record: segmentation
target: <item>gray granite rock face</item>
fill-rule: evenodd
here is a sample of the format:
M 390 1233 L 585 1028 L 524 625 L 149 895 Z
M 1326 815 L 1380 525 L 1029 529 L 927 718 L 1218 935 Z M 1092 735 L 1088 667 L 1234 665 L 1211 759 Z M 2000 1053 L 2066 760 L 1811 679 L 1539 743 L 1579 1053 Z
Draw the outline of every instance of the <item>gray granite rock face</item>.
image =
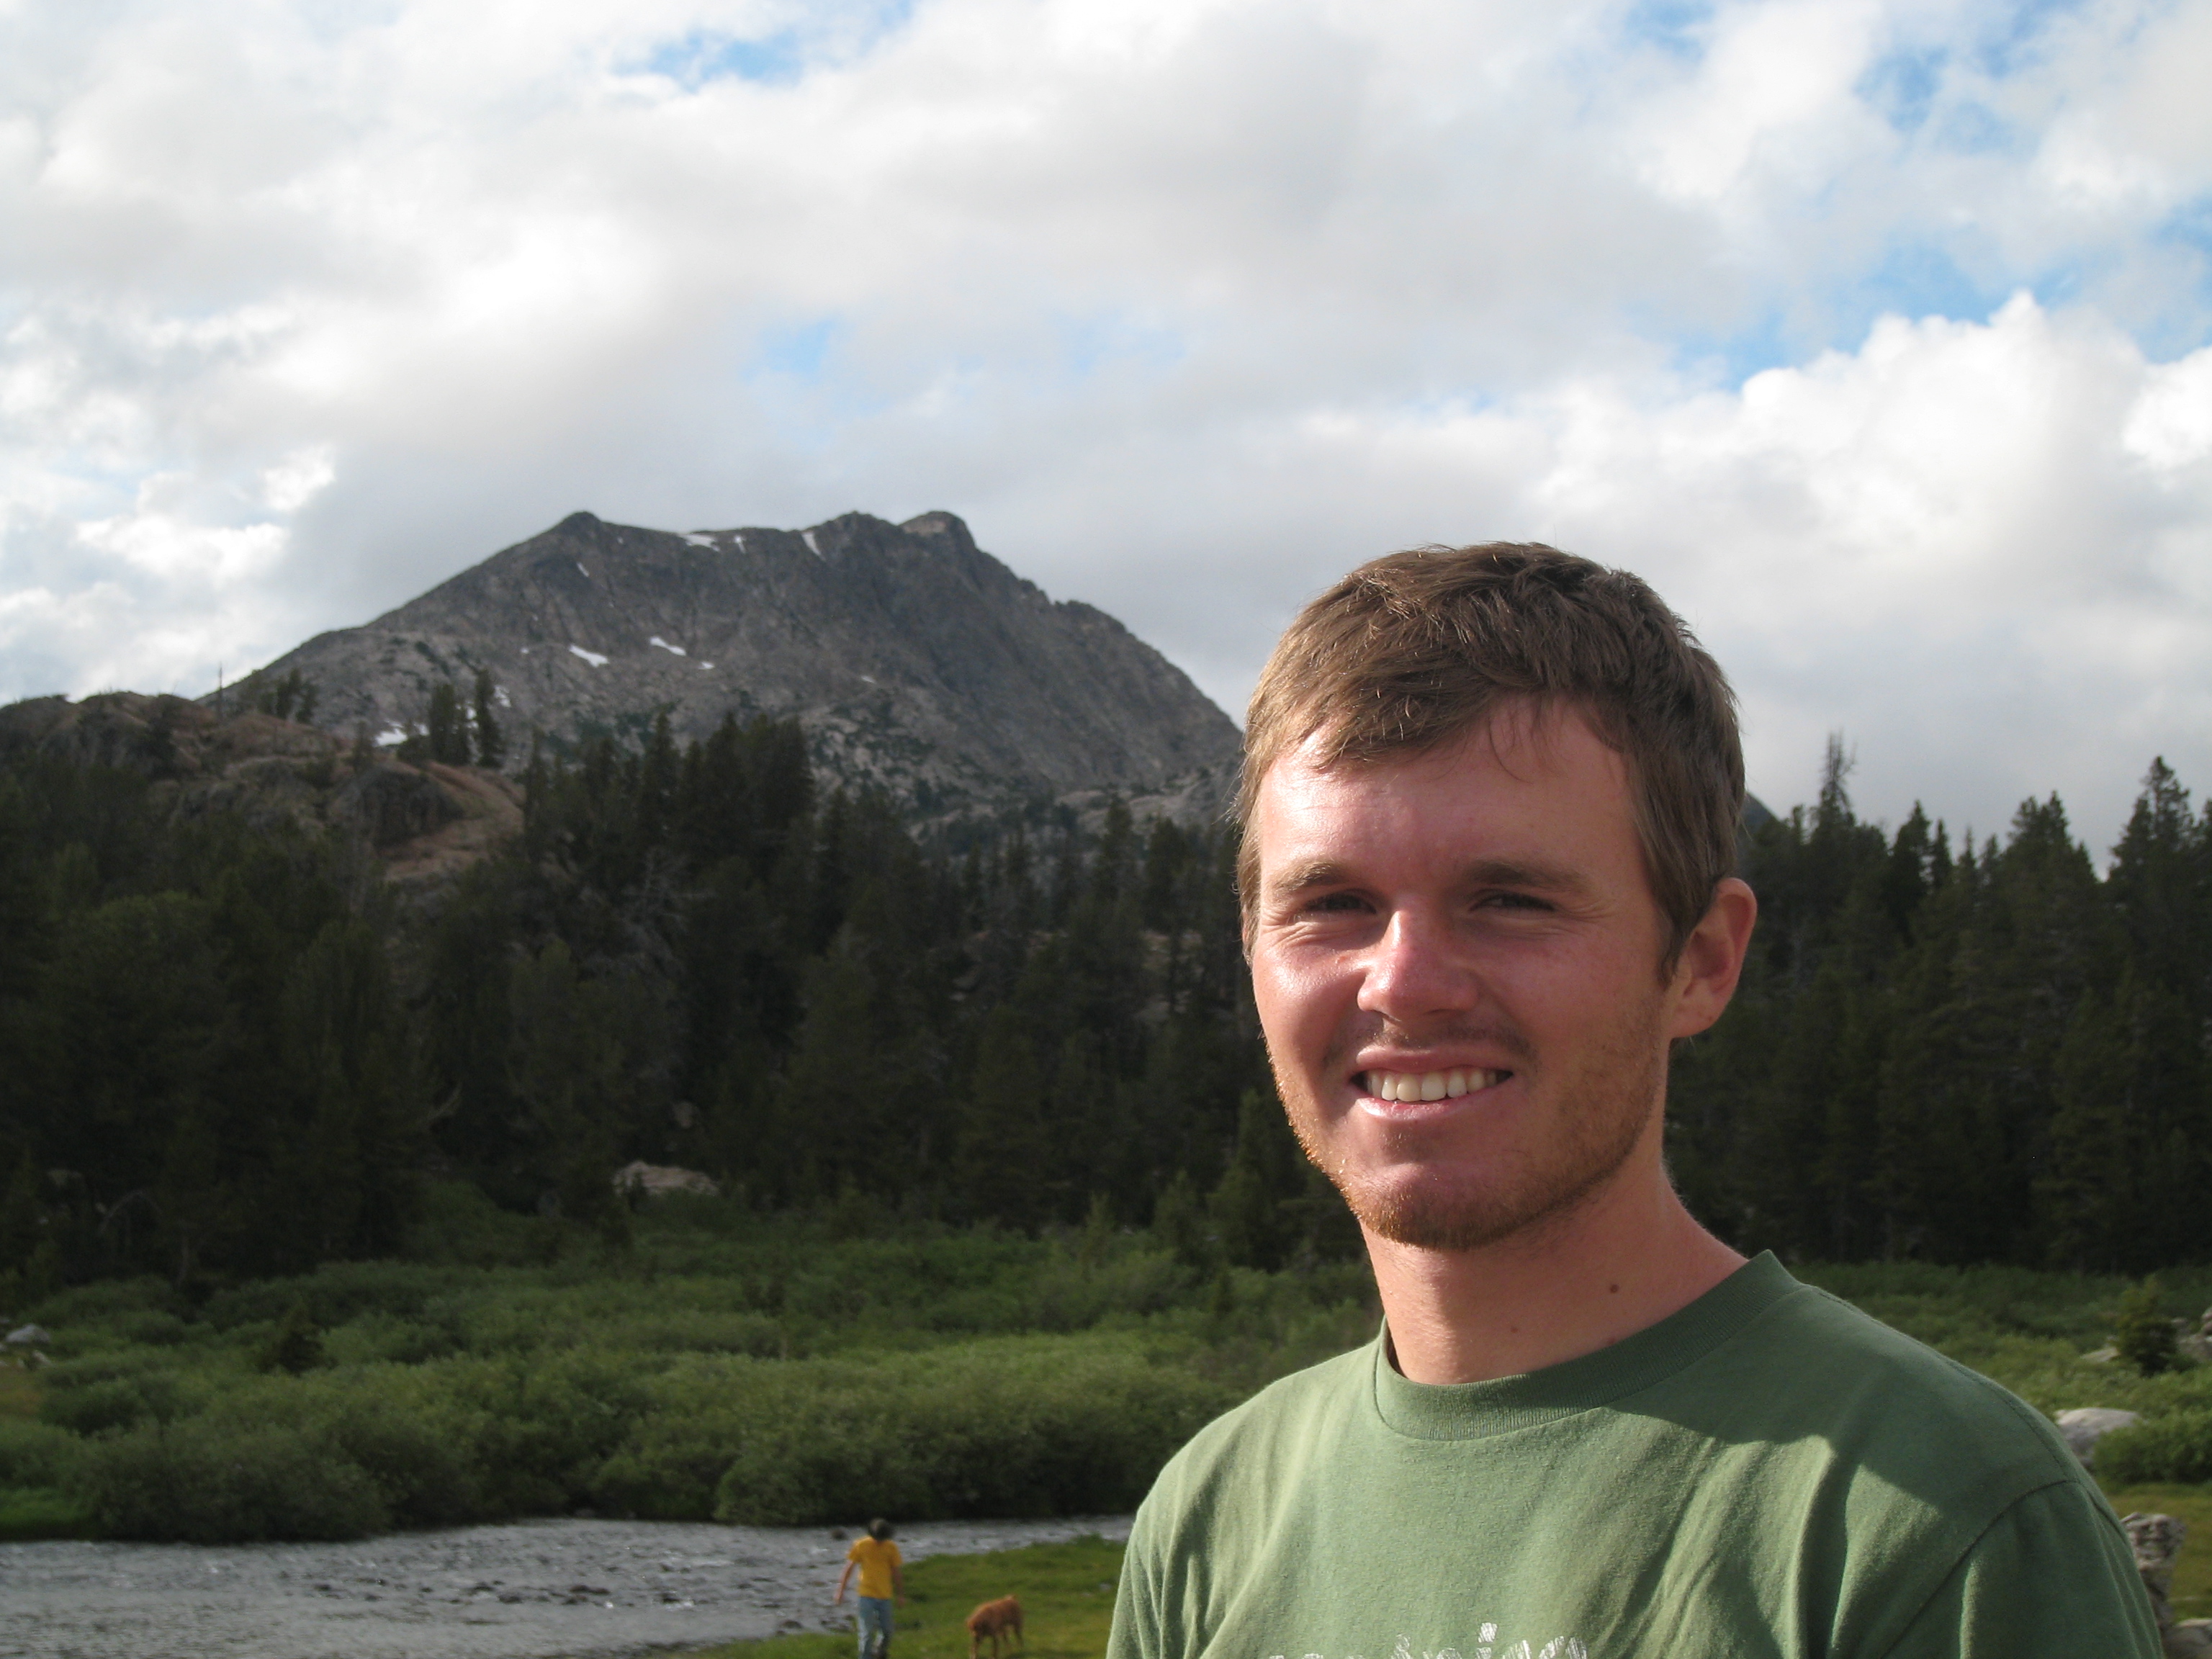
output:
M 362 721 L 381 735 L 420 725 L 434 684 L 453 681 L 465 697 L 479 667 L 494 675 L 512 769 L 526 757 L 533 727 L 560 748 L 605 731 L 636 738 L 665 708 L 678 741 L 706 735 L 728 711 L 799 717 L 817 766 L 836 781 L 879 786 L 921 817 L 1024 799 L 1107 790 L 1159 800 L 1186 818 L 1218 811 L 1235 769 L 1237 729 L 1180 671 L 1108 615 L 1079 602 L 1054 601 L 977 547 L 959 518 L 932 512 L 898 526 L 855 513 L 802 532 L 757 528 L 678 533 L 608 524 L 583 513 L 501 552 L 366 626 L 320 635 L 263 671 L 278 677 L 295 668 L 319 686 L 317 723 L 343 734 Z
M 2100 1438 L 2117 1429 L 2131 1426 L 2141 1420 L 2138 1413 L 2117 1408 L 2089 1407 L 2074 1408 L 2059 1413 L 2055 1420 L 2060 1431 L 2078 1460 L 2087 1468 L 2094 1468 L 2094 1448 Z

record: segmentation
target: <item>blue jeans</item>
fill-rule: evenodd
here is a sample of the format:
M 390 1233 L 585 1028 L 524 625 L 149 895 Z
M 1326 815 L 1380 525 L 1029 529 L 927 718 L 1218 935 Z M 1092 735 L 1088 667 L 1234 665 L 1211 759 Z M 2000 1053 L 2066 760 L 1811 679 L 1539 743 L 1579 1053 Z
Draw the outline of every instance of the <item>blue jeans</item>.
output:
M 860 1595 L 856 1597 L 859 1659 L 874 1659 L 888 1647 L 893 1631 L 893 1603 L 892 1599 Z

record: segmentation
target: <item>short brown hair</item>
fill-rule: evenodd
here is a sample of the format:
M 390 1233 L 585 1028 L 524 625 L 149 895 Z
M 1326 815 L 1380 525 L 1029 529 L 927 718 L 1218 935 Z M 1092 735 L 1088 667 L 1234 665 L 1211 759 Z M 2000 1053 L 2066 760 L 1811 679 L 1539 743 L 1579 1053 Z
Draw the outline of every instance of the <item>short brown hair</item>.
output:
M 1681 621 L 1640 578 L 1539 544 L 1490 544 L 1459 549 L 1426 546 L 1366 563 L 1306 606 L 1277 644 L 1249 703 L 1238 811 L 1243 826 L 1237 877 L 1248 925 L 1256 897 L 1258 848 L 1251 826 L 1260 783 L 1273 763 L 1320 734 L 1323 766 L 1432 750 L 1480 726 L 1505 701 L 1525 698 L 1577 708 L 1600 738 L 1624 757 L 1634 796 L 1634 820 L 1653 894 L 1671 927 L 1662 969 L 1671 966 L 1734 865 L 1745 781 L 1734 695 L 1719 667 Z

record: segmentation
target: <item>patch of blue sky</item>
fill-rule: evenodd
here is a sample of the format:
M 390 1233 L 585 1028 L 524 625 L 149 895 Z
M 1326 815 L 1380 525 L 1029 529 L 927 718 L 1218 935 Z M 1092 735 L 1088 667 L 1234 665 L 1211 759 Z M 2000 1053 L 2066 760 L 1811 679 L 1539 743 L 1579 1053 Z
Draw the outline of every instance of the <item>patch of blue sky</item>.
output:
M 843 328 L 840 318 L 827 316 L 801 323 L 776 325 L 762 331 L 755 338 L 744 371 L 747 380 L 772 376 L 817 385 L 824 379 L 832 349 Z
M 1620 18 L 1620 33 L 1626 42 L 1655 46 L 1670 55 L 1690 62 L 1703 58 L 1706 47 L 1706 29 L 1715 9 L 1710 0 L 1630 0 Z
M 1764 369 L 1796 365 L 1809 355 L 1808 343 L 1778 308 L 1768 312 L 1747 326 L 1727 334 L 1703 331 L 1677 332 L 1672 339 L 1674 360 L 1679 368 L 1704 382 L 1735 388 Z
M 1974 57 L 1978 66 L 1990 76 L 2002 78 L 2037 60 L 2044 50 L 2043 39 L 2052 20 L 2085 9 L 2085 0 L 2014 0 L 2014 3 L 1998 9 L 1994 24 L 1975 46 Z
M 2212 342 L 2212 195 L 2198 196 L 2167 216 L 2154 233 L 2154 240 L 2178 257 L 2185 269 L 2193 266 L 2193 281 L 2185 276 L 2181 290 L 2152 323 L 2136 331 L 2141 343 L 2156 358 L 2169 359 L 2185 356 Z
M 2039 137 L 2034 131 L 2005 120 L 1984 102 L 1962 100 L 1942 105 L 1920 134 L 1922 140 L 1958 154 L 2007 155 L 2024 160 L 2034 149 Z
M 1844 276 L 1825 289 L 1771 306 L 1741 325 L 1727 331 L 1682 331 L 1655 319 L 1638 319 L 1647 337 L 1668 338 L 1677 366 L 1706 383 L 1735 387 L 1765 369 L 1802 365 L 1826 349 L 1857 350 L 1878 318 L 1893 314 L 1916 320 L 1933 316 L 1977 323 L 1987 320 L 2018 288 L 2027 288 L 2046 303 L 2060 303 L 2080 289 L 2080 273 L 2065 266 L 1996 281 L 1977 278 L 1938 245 L 1915 242 L 1895 245 L 1872 269 Z
M 2212 194 L 2203 194 L 2191 199 L 2166 217 L 2156 232 L 2160 240 L 2188 246 L 2212 256 Z
M 730 337 L 729 374 L 743 398 L 764 416 L 779 445 L 797 453 L 819 456 L 832 452 L 856 423 L 883 414 L 890 401 L 871 380 L 865 364 L 857 363 L 843 349 L 850 326 L 846 317 L 833 314 L 735 332 Z
M 696 28 L 657 46 L 641 61 L 644 70 L 672 79 L 690 92 L 716 80 L 734 79 L 769 85 L 790 85 L 821 63 L 849 61 L 863 55 L 908 23 L 916 0 L 854 0 L 854 3 L 810 7 L 805 21 L 758 36 L 740 36 Z
M 1845 333 L 1861 337 L 1878 315 L 1896 314 L 1913 319 L 1936 315 L 1957 320 L 1984 321 L 2019 286 L 2032 286 L 2045 295 L 2074 283 L 2072 273 L 2054 269 L 2035 282 L 2017 276 L 1998 282 L 1980 279 L 1963 268 L 1947 249 L 1932 242 L 1915 241 L 1893 244 L 1878 265 L 1861 276 L 1838 299 L 1838 324 Z
M 1085 380 L 1111 365 L 1133 362 L 1148 368 L 1164 368 L 1182 362 L 1188 355 L 1188 343 L 1176 331 L 1150 324 L 1121 312 L 1110 311 L 1086 316 L 1062 316 L 1054 323 L 1060 341 L 1062 363 L 1076 380 Z
M 648 56 L 642 65 L 647 71 L 671 79 L 690 92 L 712 81 L 732 77 L 767 84 L 787 84 L 799 80 L 806 65 L 797 32 L 787 29 L 763 39 L 738 39 L 693 31 L 678 40 L 665 43 Z
M 390 27 L 398 21 L 404 10 L 399 0 L 295 0 L 290 9 L 291 19 L 302 25 L 313 38 L 321 41 L 334 41 L 356 33 Z
M 1861 76 L 1854 91 L 1900 133 L 1912 134 L 1926 124 L 1940 86 L 1948 52 L 1943 48 L 1895 51 L 1875 61 Z
M 1881 115 L 1898 133 L 1954 153 L 2026 155 L 2033 146 L 2037 135 L 2004 119 L 1984 101 L 1946 93 L 1947 73 L 1956 58 L 1953 46 L 1899 48 L 1879 58 L 1861 75 L 1853 89 L 1862 101 Z

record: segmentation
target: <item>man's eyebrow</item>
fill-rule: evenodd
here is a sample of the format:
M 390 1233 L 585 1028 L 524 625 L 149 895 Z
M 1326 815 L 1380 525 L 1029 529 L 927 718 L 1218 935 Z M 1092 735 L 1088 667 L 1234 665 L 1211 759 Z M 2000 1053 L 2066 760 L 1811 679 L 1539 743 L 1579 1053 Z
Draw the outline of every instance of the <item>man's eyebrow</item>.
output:
M 1543 863 L 1481 859 L 1464 867 L 1462 885 L 1473 888 L 1509 888 L 1561 894 L 1577 894 L 1589 890 L 1588 879 L 1572 868 Z M 1337 860 L 1317 859 L 1287 866 L 1267 884 L 1270 895 L 1286 896 L 1322 887 L 1359 884 L 1349 866 Z
M 1279 896 L 1286 896 L 1321 887 L 1347 884 L 1351 879 L 1346 866 L 1336 860 L 1318 859 L 1285 866 L 1266 884 L 1269 893 Z
M 1463 872 L 1463 884 L 1474 887 L 1526 889 L 1556 893 L 1577 893 L 1588 890 L 1590 883 L 1580 872 L 1565 866 L 1537 863 L 1486 859 L 1468 866 Z

